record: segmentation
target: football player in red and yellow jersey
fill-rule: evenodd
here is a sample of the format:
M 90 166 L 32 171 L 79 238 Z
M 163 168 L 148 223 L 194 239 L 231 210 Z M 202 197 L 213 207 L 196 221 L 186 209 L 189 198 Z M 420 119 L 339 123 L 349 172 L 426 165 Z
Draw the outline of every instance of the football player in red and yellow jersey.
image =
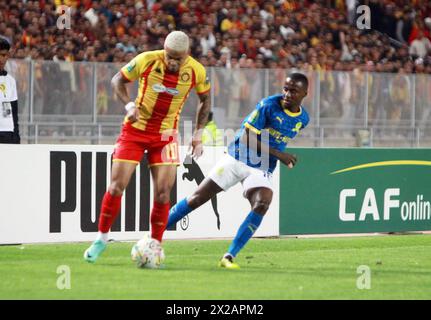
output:
M 106 247 L 109 230 L 120 210 L 122 194 L 141 159 L 146 151 L 154 186 L 154 200 L 151 215 L 151 237 L 161 242 L 167 222 L 170 206 L 170 191 L 175 181 L 177 168 L 179 161 L 177 138 L 178 123 L 181 111 L 192 89 L 196 90 L 200 101 L 197 114 L 195 130 L 191 144 L 192 156 L 199 157 L 202 153 L 201 132 L 205 125 L 211 107 L 209 95 L 210 86 L 205 69 L 201 64 L 189 55 L 189 37 L 181 31 L 173 31 L 166 37 L 163 50 L 150 51 L 139 54 L 120 70 L 111 80 L 116 93 L 125 105 L 127 112 L 120 135 L 115 146 L 110 186 L 103 198 L 99 220 L 99 233 L 97 238 L 84 254 L 84 258 L 89 262 L 94 262 Z M 139 91 L 136 99 L 132 102 L 126 88 L 126 82 L 139 81 Z

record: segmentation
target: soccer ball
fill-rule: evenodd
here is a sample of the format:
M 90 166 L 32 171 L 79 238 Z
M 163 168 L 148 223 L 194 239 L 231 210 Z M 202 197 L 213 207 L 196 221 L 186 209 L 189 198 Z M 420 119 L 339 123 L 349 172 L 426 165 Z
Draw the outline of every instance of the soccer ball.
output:
M 146 268 L 155 269 L 160 268 L 165 258 L 164 252 L 162 247 L 159 241 L 150 237 L 151 236 L 147 234 L 132 247 L 131 254 L 132 259 L 136 264 L 138 268 Z

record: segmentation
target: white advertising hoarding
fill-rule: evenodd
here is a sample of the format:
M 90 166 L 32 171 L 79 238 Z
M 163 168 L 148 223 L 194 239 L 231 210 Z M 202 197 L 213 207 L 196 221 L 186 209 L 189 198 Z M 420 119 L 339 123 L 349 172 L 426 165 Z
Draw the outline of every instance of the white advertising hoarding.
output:
M 113 146 L 59 145 L 0 145 L 0 167 L 2 171 L 0 175 L 0 244 L 59 242 L 90 241 L 95 238 L 97 230 L 97 220 L 101 199 L 110 181 L 110 165 Z M 226 192 L 219 193 L 216 200 L 210 201 L 190 214 L 188 218 L 178 223 L 175 230 L 167 230 L 164 239 L 222 238 L 232 238 L 250 210 L 249 202 L 242 196 L 243 190 L 240 183 Z M 152 204 L 152 182 L 145 162 L 142 162 L 123 197 L 121 216 L 112 228 L 111 237 L 116 240 L 135 240 L 141 238 L 143 233 L 149 230 L 149 216 Z M 178 201 L 191 194 L 202 179 L 224 154 L 225 147 L 206 147 L 203 156 L 191 165 L 182 163 L 177 172 L 177 182 L 171 195 L 172 202 Z M 279 174 L 278 168 L 273 177 L 274 189 L 274 196 L 272 205 L 255 236 L 277 236 L 279 232 Z M 183 160 L 188 148 L 182 146 L 180 153 Z

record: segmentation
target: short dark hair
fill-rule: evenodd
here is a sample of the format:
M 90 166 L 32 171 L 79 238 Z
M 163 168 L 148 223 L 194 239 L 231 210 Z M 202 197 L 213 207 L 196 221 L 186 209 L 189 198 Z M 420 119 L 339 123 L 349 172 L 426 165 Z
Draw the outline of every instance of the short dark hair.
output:
M 0 50 L 7 50 L 9 51 L 11 46 L 9 42 L 6 37 L 0 36 Z
M 296 82 L 297 81 L 302 83 L 305 87 L 306 88 L 308 88 L 308 80 L 306 76 L 304 74 L 295 72 L 288 75 L 288 77 L 292 79 L 292 80 Z

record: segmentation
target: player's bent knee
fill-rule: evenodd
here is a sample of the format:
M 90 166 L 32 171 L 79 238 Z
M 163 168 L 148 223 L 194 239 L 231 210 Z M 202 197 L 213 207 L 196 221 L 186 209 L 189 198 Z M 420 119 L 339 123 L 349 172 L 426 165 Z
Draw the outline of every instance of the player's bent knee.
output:
M 109 191 L 111 195 L 115 196 L 119 196 L 122 195 L 126 187 L 125 185 L 119 182 L 115 181 L 114 181 L 110 184 L 109 189 Z
M 154 200 L 159 203 L 166 203 L 170 201 L 170 189 L 164 188 L 163 188 L 154 193 Z
M 270 202 L 262 201 L 258 201 L 253 204 L 252 209 L 255 212 L 263 215 L 267 212 L 268 208 L 269 210 Z

